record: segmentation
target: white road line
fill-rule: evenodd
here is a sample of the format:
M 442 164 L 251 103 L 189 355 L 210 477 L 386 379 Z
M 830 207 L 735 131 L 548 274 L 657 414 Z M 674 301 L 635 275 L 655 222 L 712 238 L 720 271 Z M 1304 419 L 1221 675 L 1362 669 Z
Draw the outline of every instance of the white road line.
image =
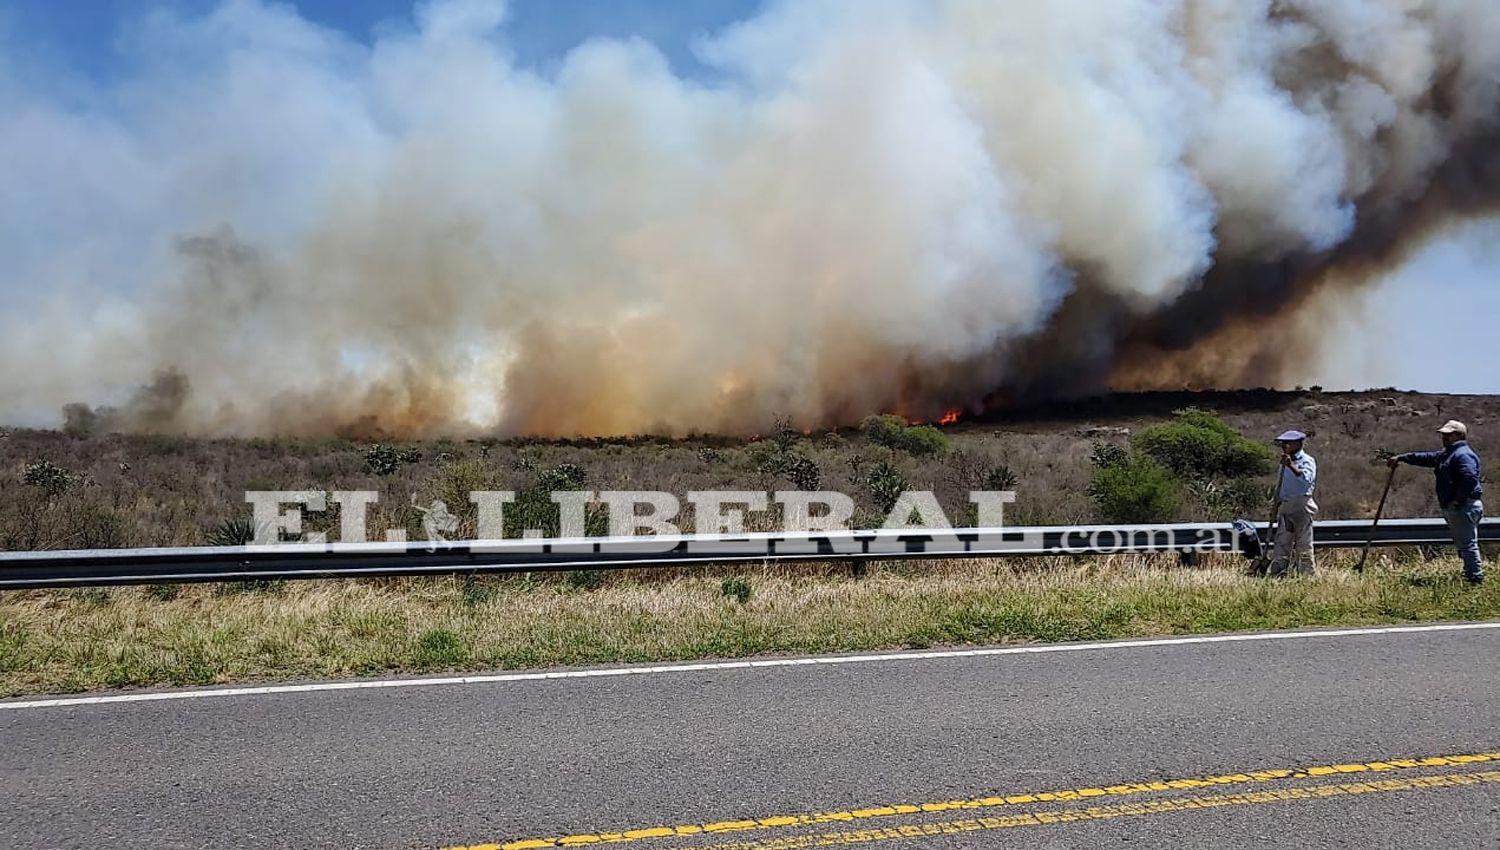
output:
M 0 710 L 36 709 L 249 696 L 523 682 L 568 679 L 582 679 L 769 668 L 863 664 L 1168 647 L 1191 645 L 1452 632 L 1500 630 L 1499 622 L 1216 635 L 1064 644 L 1048 644 L 960 650 L 917 651 L 846 656 L 823 656 L 573 670 L 431 678 L 336 682 L 121 694 L 0 702 Z

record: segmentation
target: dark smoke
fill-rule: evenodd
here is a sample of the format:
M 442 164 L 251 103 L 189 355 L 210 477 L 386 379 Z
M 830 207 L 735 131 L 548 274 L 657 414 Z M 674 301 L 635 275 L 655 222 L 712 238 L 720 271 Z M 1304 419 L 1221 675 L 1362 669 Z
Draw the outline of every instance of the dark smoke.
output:
M 1399 267 L 1413 252 L 1447 228 L 1468 218 L 1496 214 L 1500 206 L 1500 135 L 1492 129 L 1456 144 L 1454 152 L 1438 169 L 1420 198 L 1371 210 L 1344 243 L 1332 251 L 1291 257 L 1277 262 L 1241 261 L 1212 269 L 1201 285 L 1170 306 L 1126 329 L 1120 337 L 1121 355 L 1105 380 L 1125 389 L 1210 389 L 1285 385 L 1296 369 L 1318 355 L 1314 339 L 1304 338 L 1296 322 L 1306 301 L 1315 297 L 1358 298 L 1362 287 Z
M 63 407 L 64 431 L 81 436 L 99 433 L 131 432 L 136 433 L 166 433 L 179 430 L 181 412 L 189 394 L 189 384 L 186 375 L 168 368 L 158 372 L 149 384 L 137 388 L 126 403 L 119 407 L 92 407 L 83 403 L 70 403 Z

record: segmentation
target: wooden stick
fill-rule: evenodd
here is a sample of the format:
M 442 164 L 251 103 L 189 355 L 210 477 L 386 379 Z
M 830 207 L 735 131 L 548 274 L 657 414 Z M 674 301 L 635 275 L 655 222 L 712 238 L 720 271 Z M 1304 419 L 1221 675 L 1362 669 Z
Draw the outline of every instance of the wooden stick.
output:
M 1361 557 L 1354 570 L 1357 573 L 1362 573 L 1371 547 L 1374 540 L 1376 530 L 1383 516 L 1383 512 L 1396 475 L 1397 467 L 1392 466 L 1370 530 L 1370 535 L 1363 549 Z

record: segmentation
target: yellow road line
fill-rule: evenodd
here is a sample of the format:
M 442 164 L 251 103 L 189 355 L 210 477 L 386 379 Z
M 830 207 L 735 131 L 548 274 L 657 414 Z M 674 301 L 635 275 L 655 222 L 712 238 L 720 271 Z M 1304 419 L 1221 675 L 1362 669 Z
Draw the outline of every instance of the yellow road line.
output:
M 1289 769 L 1260 770 L 1205 777 L 1117 784 L 1108 786 L 989 796 L 970 799 L 909 804 L 883 804 L 847 810 L 809 814 L 790 814 L 709 823 L 646 827 L 616 832 L 591 833 L 451 847 L 446 850 L 540 850 L 622 843 L 644 840 L 860 821 L 902 815 L 981 810 L 1011 805 L 1072 801 L 1177 790 L 1187 790 L 1353 773 L 1382 772 L 1420 768 L 1454 766 L 1495 761 L 1500 763 L 1500 752 L 1396 759 Z
M 696 850 L 803 850 L 810 848 L 841 846 L 1067 823 L 1282 802 L 1319 800 L 1335 797 L 1463 787 L 1486 783 L 1500 783 L 1500 770 L 1475 773 L 1439 775 L 1406 779 L 1394 778 L 1352 783 L 1274 789 L 1204 797 L 1181 797 L 1087 808 L 1029 812 L 1006 816 L 898 826 L 852 831 L 700 846 Z

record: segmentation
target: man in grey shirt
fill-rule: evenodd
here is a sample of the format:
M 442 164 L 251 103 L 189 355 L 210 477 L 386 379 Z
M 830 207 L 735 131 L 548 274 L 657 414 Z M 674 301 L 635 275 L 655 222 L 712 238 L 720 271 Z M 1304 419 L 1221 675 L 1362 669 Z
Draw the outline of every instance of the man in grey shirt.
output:
M 1269 572 L 1273 576 L 1287 575 L 1289 569 L 1299 575 L 1310 575 L 1314 571 L 1313 526 L 1318 507 L 1313 498 L 1316 487 L 1317 469 L 1315 459 L 1303 449 L 1308 434 L 1294 430 L 1285 432 L 1277 438 L 1282 450 L 1278 497 L 1280 505 L 1277 529 Z

